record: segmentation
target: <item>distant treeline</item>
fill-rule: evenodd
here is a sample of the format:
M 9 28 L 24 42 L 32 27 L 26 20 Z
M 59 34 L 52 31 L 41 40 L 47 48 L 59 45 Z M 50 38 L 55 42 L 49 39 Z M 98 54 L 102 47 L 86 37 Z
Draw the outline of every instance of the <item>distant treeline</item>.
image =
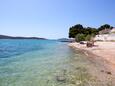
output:
M 95 35 L 98 34 L 99 31 L 106 29 L 112 29 L 114 27 L 108 24 L 105 24 L 101 26 L 98 28 L 88 27 L 84 27 L 80 24 L 76 24 L 78 25 L 75 25 L 69 28 L 69 38 L 75 38 L 77 34 L 83 34 L 87 36 L 87 35 L 91 35 L 91 34 Z
M 69 38 L 75 38 L 77 42 L 78 40 L 78 42 L 81 41 L 86 41 L 84 40 L 88 41 L 92 38 L 90 37 L 93 37 L 98 34 L 100 33 L 98 32 L 106 29 L 112 29 L 113 27 L 111 25 L 107 24 L 105 24 L 101 26 L 98 28 L 88 27 L 84 27 L 80 24 L 76 24 L 78 25 L 75 25 L 69 28 Z

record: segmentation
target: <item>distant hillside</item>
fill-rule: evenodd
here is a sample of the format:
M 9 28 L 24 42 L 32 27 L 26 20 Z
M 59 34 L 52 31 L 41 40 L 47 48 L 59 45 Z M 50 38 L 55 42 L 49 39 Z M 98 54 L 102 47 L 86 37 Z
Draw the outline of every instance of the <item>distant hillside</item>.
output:
M 0 35 L 0 39 L 41 39 L 45 40 L 45 38 L 33 37 L 16 37 L 3 35 Z
M 74 40 L 75 39 L 65 38 L 62 38 L 58 39 L 58 41 L 63 42 L 73 42 Z

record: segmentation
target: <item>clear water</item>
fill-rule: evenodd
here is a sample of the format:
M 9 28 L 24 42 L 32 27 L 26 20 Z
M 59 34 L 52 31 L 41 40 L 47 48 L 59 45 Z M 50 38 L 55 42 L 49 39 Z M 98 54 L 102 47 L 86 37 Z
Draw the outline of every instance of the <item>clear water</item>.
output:
M 85 83 L 85 79 L 86 80 L 92 81 L 88 78 L 90 77 L 88 73 L 87 72 L 86 67 L 88 67 L 90 63 L 89 62 L 89 61 L 78 53 L 74 52 L 71 48 L 68 47 L 66 43 L 56 42 L 58 41 L 44 40 L 0 40 L 0 86 L 79 86 L 90 86 L 88 85 L 83 85 L 81 82 Z M 59 79 L 60 75 L 62 78 L 62 80 Z
M 70 49 L 65 43 L 61 43 L 56 41 L 42 40 L 0 40 L 0 86 L 51 86 L 55 85 L 56 81 L 55 79 L 56 75 L 58 72 L 63 70 L 63 69 L 68 67 L 67 63 L 69 60 L 72 54 L 71 50 Z

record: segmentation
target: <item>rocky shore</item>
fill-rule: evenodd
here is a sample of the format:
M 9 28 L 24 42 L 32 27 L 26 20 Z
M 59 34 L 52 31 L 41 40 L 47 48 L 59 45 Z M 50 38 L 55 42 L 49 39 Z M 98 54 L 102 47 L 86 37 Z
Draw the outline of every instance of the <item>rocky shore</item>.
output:
M 111 76 L 111 81 L 113 81 L 114 83 L 115 77 L 115 42 L 95 42 L 94 46 L 89 48 L 86 47 L 86 44 L 81 44 L 74 42 L 76 43 L 69 43 L 68 45 L 76 50 L 81 52 L 82 53 L 87 56 L 87 60 L 88 59 L 93 63 L 95 67 L 99 67 L 95 69 L 97 70 L 92 70 L 95 68 L 89 68 L 89 72 L 90 71 L 90 69 L 93 74 L 94 75 L 101 79 L 103 79 L 102 81 L 106 82 L 104 81 L 106 81 L 106 77 L 108 77 L 108 75 Z
M 95 42 L 94 46 L 89 48 L 87 48 L 85 44 L 73 43 L 71 43 L 68 45 L 74 48 L 78 49 L 82 51 L 86 51 L 84 52 L 87 56 L 92 54 L 99 57 L 101 59 L 103 59 L 103 61 L 106 61 L 110 64 L 112 64 L 110 65 L 115 67 L 115 42 Z

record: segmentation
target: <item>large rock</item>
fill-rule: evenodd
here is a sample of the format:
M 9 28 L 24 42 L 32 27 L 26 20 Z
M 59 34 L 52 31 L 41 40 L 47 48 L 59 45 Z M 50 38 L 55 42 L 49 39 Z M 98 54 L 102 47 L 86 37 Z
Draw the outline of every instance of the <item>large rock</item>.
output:
M 87 42 L 86 46 L 89 47 L 93 47 L 94 46 L 94 42 Z

